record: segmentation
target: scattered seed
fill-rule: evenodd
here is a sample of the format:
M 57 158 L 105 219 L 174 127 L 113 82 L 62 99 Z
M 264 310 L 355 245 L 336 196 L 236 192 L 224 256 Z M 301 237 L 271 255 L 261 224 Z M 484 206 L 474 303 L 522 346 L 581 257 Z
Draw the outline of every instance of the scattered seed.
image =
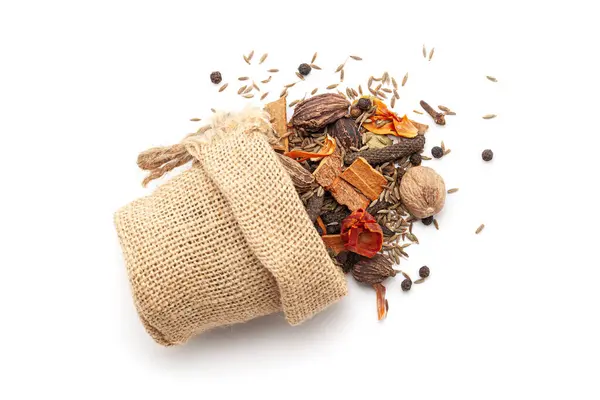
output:
M 497 82 L 497 79 L 495 77 L 491 76 L 486 76 L 487 79 L 493 82 Z
M 260 98 L 260 100 L 264 100 L 267 96 L 269 93 L 270 92 L 265 92 Z
M 396 99 L 400 99 L 400 97 L 397 91 L 398 90 L 394 90 L 394 96 Z
M 332 84 L 326 87 L 328 88 L 325 88 L 330 90 L 335 88 L 339 85 L 337 84 Z
M 359 84 L 358 91 L 361 96 L 363 95 L 362 86 L 360 85 Z
M 380 89 L 380 91 L 377 91 L 377 96 L 379 96 L 383 98 L 383 99 L 387 99 L 387 97 L 384 92 L 383 93 Z
M 424 59 L 425 58 L 427 57 L 427 53 L 425 45 L 423 45 L 423 49 L 422 50 Z
M 245 81 L 249 79 L 249 77 L 245 76 L 241 76 L 243 77 L 239 77 L 238 80 L 241 81 Z
M 409 72 L 407 72 L 404 77 L 402 81 L 402 87 L 404 87 L 408 79 L 409 74 L 407 73 Z
M 251 92 L 253 89 L 253 87 L 251 86 L 247 86 L 247 87 L 242 94 L 246 94 Z
M 314 95 L 316 92 L 317 94 L 318 88 L 316 88 L 312 90 L 311 95 Z
M 432 158 L 428 156 L 424 155 L 421 155 L 422 160 L 432 160 Z
M 420 284 L 424 282 L 425 280 L 425 278 L 421 278 L 417 279 L 417 280 L 412 283 L 414 284 Z
M 254 53 L 254 50 L 252 50 L 247 57 L 249 62 L 250 61 L 251 61 L 253 57 Z
M 418 114 L 423 115 L 423 112 L 417 110 L 413 110 L 414 113 Z
M 443 153 L 444 156 L 450 153 L 451 151 L 451 149 L 446 149 Z
M 259 61 L 259 64 L 261 64 L 267 59 L 268 55 L 268 53 L 266 53 L 262 55 Z
M 392 77 L 392 84 L 395 90 L 399 89 L 398 88 L 397 82 L 396 82 L 395 78 Z
M 437 231 L 438 229 L 439 231 L 439 224 L 437 220 L 437 219 L 434 218 L 433 223 Z
M 286 88 L 290 88 L 292 87 L 297 83 L 296 82 L 289 84 L 283 86 Z
M 280 71 L 277 69 L 270 69 L 266 71 L 270 73 L 276 73 Z
M 315 64 L 311 64 L 311 68 L 312 68 L 316 70 L 322 70 L 322 68 Z
M 248 98 L 253 98 L 254 96 L 254 94 L 245 94 L 243 95 L 242 96 L 242 97 L 246 98 L 250 99 Z
M 243 85 L 245 86 L 240 87 L 237 93 L 240 94 L 242 94 L 247 87 L 247 85 Z
M 269 78 L 265 80 L 261 81 L 261 83 L 265 84 L 270 82 L 272 78 L 272 76 L 269 76 Z
M 410 232 L 406 234 L 407 238 L 413 242 L 419 244 L 419 240 L 418 239 L 413 233 Z
M 484 119 L 492 119 L 496 117 L 498 115 L 494 114 L 487 114 L 482 117 Z
M 445 116 L 446 115 L 452 116 L 457 114 L 456 113 L 452 111 L 448 111 L 450 112 L 445 112 Z
M 392 97 L 390 104 L 393 109 L 395 107 L 396 97 Z
M 381 78 L 375 78 L 374 76 L 373 80 L 378 82 L 382 80 Z
M 438 105 L 438 108 L 442 111 L 447 112 L 451 112 L 451 110 L 447 107 L 442 105 Z
M 445 141 L 441 141 L 441 143 L 440 147 L 441 147 L 443 152 L 447 151 L 446 150 L 446 148 L 444 142 Z
M 319 53 L 315 52 L 311 60 L 311 64 L 315 62 L 317 58 L 318 54 Z
M 391 89 L 387 88 L 383 88 L 382 90 L 387 93 L 393 93 L 393 91 Z
M 351 55 L 350 58 L 354 59 L 355 60 L 360 61 L 363 59 L 360 57 L 355 55 Z
M 343 63 L 339 65 L 335 71 L 335 73 L 337 73 L 341 71 L 344 67 L 345 63 Z
M 340 72 L 340 82 L 343 82 L 344 80 L 344 70 L 343 68 Z
M 435 48 L 432 48 L 429 54 L 429 59 L 427 60 L 431 61 L 432 57 L 433 57 Z
M 284 88 L 282 92 L 280 93 L 280 97 L 283 97 L 287 95 L 287 88 Z
M 201 119 L 199 118 L 191 118 L 190 121 L 195 122 L 201 121 Z
M 228 86 L 228 83 L 227 83 L 223 85 L 219 88 L 219 92 L 221 92 L 225 90 Z
M 485 225 L 483 224 L 481 224 L 477 229 L 475 233 L 478 234 L 484 229 Z
M 252 85 L 252 87 L 256 90 L 260 92 L 260 88 L 257 86 L 255 82 L 253 82 Z
M 246 55 L 243 55 L 243 57 L 246 63 L 249 65 L 251 64 L 249 59 L 248 59 Z
M 387 83 L 389 80 L 389 74 L 387 71 L 382 75 L 381 80 L 383 84 L 387 84 Z
M 292 101 L 289 105 L 289 107 L 293 107 L 294 106 L 302 100 L 296 100 Z
M 381 89 L 382 85 L 383 84 L 378 84 L 378 85 L 375 89 L 375 91 L 379 91 Z
M 211 111 L 214 113 L 216 113 L 216 110 L 213 108 L 211 108 Z
M 450 194 L 458 192 L 460 190 L 457 188 L 452 188 L 448 190 L 447 193 Z
M 368 81 L 368 85 L 369 89 L 371 87 L 374 80 L 374 78 L 375 77 L 371 76 Z

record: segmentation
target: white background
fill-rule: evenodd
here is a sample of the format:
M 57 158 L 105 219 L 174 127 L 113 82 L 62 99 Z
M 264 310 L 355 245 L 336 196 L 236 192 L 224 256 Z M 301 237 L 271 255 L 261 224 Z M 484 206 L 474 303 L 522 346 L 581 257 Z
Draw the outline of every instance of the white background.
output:
M 257 1 L 192 2 L 55 2 L 1 1 L 0 6 L 0 141 L 2 181 L 0 192 L 0 398 L 208 398 L 361 398 L 464 399 L 599 398 L 600 362 L 598 228 L 598 116 L 597 10 L 581 1 L 460 2 L 456 1 L 267 2 Z M 147 336 L 135 313 L 112 219 L 113 211 L 153 189 L 141 189 L 143 174 L 135 165 L 137 153 L 151 146 L 173 144 L 200 125 L 189 121 L 191 117 L 210 118 L 210 107 L 237 110 L 247 102 L 235 96 L 241 74 L 265 80 L 265 68 L 281 69 L 268 86 L 272 100 L 294 77 L 294 69 L 318 50 L 321 71 L 315 71 L 291 92 L 290 101 L 336 81 L 333 71 L 348 54 L 359 54 L 365 61 L 347 63 L 346 82 L 355 85 L 387 70 L 400 81 L 406 71 L 411 75 L 395 109 L 428 124 L 429 118 L 411 113 L 421 98 L 456 110 L 445 128 L 433 126 L 427 136 L 427 151 L 442 140 L 453 152 L 443 159 L 429 162 L 458 193 L 449 196 L 439 219 L 441 228 L 415 226 L 421 245 L 409 247 L 410 259 L 400 266 L 414 276 L 424 263 L 432 269 L 430 280 L 402 294 L 399 279 L 388 281 L 389 316 L 383 323 L 376 320 L 374 292 L 349 280 L 349 297 L 299 327 L 288 327 L 280 314 L 208 333 L 180 347 L 161 348 Z M 231 87 L 219 94 L 207 77 L 218 68 Z M 242 53 L 271 54 L 263 67 L 245 65 Z M 491 147 L 496 154 L 492 163 L 481 162 L 480 152 Z M 436 49 L 431 63 L 421 57 L 422 44 Z M 487 225 L 481 236 L 473 234 L 480 222 Z M 482 114 L 497 113 L 497 119 L 484 121 Z M 485 75 L 497 76 L 499 83 L 487 82 Z

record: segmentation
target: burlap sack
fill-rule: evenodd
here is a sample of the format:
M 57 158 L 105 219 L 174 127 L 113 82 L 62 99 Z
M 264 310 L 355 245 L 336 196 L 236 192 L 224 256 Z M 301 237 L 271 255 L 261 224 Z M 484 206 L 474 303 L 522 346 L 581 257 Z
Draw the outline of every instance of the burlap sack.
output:
M 242 322 L 282 310 L 289 324 L 299 324 L 345 295 L 347 290 L 343 273 L 332 262 L 320 238 L 309 219 L 291 181 L 268 142 L 272 130 L 262 111 L 254 110 L 241 115 L 218 117 L 211 127 L 200 134 L 188 137 L 181 144 L 167 148 L 157 148 L 141 154 L 138 164 L 152 171 L 150 179 L 160 176 L 166 171 L 192 160 L 193 166 L 156 189 L 150 196 L 135 201 L 116 212 L 115 221 L 137 310 L 148 333 L 161 345 L 181 344 L 193 336 L 214 327 Z

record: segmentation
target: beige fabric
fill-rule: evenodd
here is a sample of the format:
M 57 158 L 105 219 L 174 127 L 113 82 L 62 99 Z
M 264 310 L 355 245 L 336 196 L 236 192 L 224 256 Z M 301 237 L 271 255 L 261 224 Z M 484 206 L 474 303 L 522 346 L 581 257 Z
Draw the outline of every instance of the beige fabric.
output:
M 159 344 L 168 345 L 183 343 L 194 335 L 214 327 L 242 322 L 281 310 L 291 325 L 301 323 L 345 295 L 347 290 L 343 272 L 332 263 L 320 238 L 311 223 L 289 177 L 279 163 L 264 133 L 271 128 L 255 112 L 250 119 L 248 115 L 221 118 L 205 135 L 189 138 L 182 143 L 195 160 L 193 166 L 161 186 L 150 196 L 135 201 L 116 212 L 115 223 L 123 251 L 136 307 L 146 330 Z

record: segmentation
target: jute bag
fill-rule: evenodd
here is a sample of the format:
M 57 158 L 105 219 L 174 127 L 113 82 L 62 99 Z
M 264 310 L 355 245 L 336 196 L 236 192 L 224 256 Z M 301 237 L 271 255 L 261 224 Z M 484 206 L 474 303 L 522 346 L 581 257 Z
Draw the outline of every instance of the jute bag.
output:
M 152 194 L 128 204 L 115 214 L 115 223 L 122 249 L 137 311 L 147 331 L 158 344 L 171 345 L 183 343 L 191 337 L 214 327 L 244 322 L 260 316 L 282 311 L 290 324 L 297 325 L 347 294 L 343 273 L 332 262 L 318 234 L 309 219 L 290 178 L 280 164 L 269 143 L 274 134 L 266 116 L 261 110 L 247 110 L 242 114 L 216 117 L 212 125 L 185 139 L 179 145 L 151 149 L 139 155 L 138 164 L 151 172 L 146 182 L 160 176 L 176 167 L 192 161 L 192 167 L 159 186 Z

